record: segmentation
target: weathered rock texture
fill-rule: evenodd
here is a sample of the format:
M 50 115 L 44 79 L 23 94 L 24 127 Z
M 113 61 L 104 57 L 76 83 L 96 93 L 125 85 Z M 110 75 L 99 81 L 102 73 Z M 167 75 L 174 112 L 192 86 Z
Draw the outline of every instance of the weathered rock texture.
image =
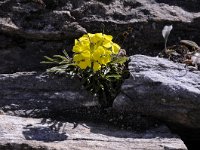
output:
M 13 74 L 0 74 L 0 108 L 6 112 L 11 112 L 16 114 L 14 115 L 27 116 L 48 116 L 48 113 L 57 112 L 61 112 L 64 110 L 72 110 L 75 108 L 80 108 L 89 106 L 93 106 L 97 105 L 97 100 L 93 97 L 83 88 L 78 80 L 65 78 L 66 77 L 53 77 L 43 73 L 29 72 L 21 72 Z
M 2 73 L 7 73 L 19 71 L 28 71 L 45 69 L 40 63 L 44 55 L 51 55 L 59 53 L 64 49 L 70 50 L 74 39 L 86 32 L 101 32 L 104 30 L 106 34 L 111 34 L 117 37 L 116 41 L 122 44 L 123 38 L 122 33 L 129 30 L 130 33 L 122 46 L 125 47 L 129 54 L 138 53 L 149 54 L 158 53 L 155 51 L 150 51 L 157 49 L 160 51 L 164 46 L 161 31 L 164 25 L 169 24 L 174 24 L 174 29 L 170 36 L 169 42 L 178 43 L 180 39 L 189 39 L 199 43 L 200 28 L 199 24 L 200 12 L 198 8 L 200 7 L 200 2 L 197 0 L 190 1 L 186 0 L 167 1 L 161 0 L 125 0 L 121 1 L 117 0 L 75 0 L 1 0 L 0 5 L 0 64 L 1 62 L 0 71 Z
M 113 149 L 117 150 L 128 149 L 143 149 L 150 150 L 154 149 L 159 150 L 185 150 L 187 149 L 184 144 L 180 139 L 180 138 L 170 132 L 166 126 L 160 126 L 156 128 L 146 131 L 142 133 L 137 133 L 129 131 L 120 130 L 103 125 L 98 125 L 90 123 L 82 123 L 74 128 L 74 124 L 67 122 L 58 122 L 53 120 L 43 119 L 38 119 L 24 118 L 1 115 L 0 118 L 0 150 L 23 150 L 27 149 L 38 150 L 78 150 L 87 150 L 91 149 L 102 150 L 109 150 Z
M 0 114 L 2 110 L 4 114 L 27 117 L 50 117 L 58 119 L 64 119 L 72 121 L 79 120 L 88 120 L 93 121 L 110 123 L 123 128 L 130 128 L 136 130 L 143 130 L 152 127 L 159 122 L 151 118 L 144 117 L 139 114 L 133 114 L 129 115 L 117 112 L 110 108 L 102 109 L 104 108 L 99 107 L 97 98 L 91 96 L 90 93 L 83 88 L 78 80 L 68 78 L 60 76 L 51 76 L 44 73 L 28 72 L 20 72 L 12 74 L 0 74 Z
M 177 64 L 171 61 L 161 58 L 145 56 L 141 55 L 130 56 L 129 70 L 130 68 L 131 77 L 125 81 L 122 87 L 121 92 L 114 101 L 113 107 L 119 110 L 133 112 L 139 112 L 143 114 L 156 117 L 165 121 L 173 123 L 178 124 L 184 127 L 196 128 L 200 128 L 200 71 L 189 71 L 185 74 L 186 70 L 183 64 Z

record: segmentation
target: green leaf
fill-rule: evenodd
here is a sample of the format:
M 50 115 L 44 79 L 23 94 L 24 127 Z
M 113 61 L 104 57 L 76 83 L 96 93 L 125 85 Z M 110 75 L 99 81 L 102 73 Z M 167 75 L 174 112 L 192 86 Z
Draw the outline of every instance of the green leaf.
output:
M 49 61 L 55 62 L 54 61 L 54 59 L 47 56 L 44 56 L 44 58 L 48 60 Z
M 64 53 L 65 57 L 69 59 L 70 58 L 67 52 L 65 51 L 67 50 L 63 50 L 63 55 Z
M 52 57 L 57 58 L 58 58 L 68 62 L 70 60 L 64 56 L 59 55 L 55 55 Z
M 113 74 L 111 75 L 106 75 L 106 78 L 111 78 L 120 79 L 121 77 L 121 75 Z
M 71 67 L 71 64 L 67 64 L 63 65 L 57 66 L 47 69 L 47 72 L 52 73 L 57 73 L 62 74 L 67 73 L 66 70 L 67 70 L 70 65 Z
M 45 56 L 43 57 L 47 60 L 45 61 L 40 62 L 42 63 L 58 63 L 60 62 L 56 60 L 47 56 Z
M 117 63 L 122 65 L 123 64 L 128 60 L 128 57 L 124 56 L 120 56 L 122 57 L 115 57 L 113 61 L 110 63 L 115 64 Z
M 55 64 L 55 62 L 45 61 L 43 61 L 39 63 L 43 64 Z

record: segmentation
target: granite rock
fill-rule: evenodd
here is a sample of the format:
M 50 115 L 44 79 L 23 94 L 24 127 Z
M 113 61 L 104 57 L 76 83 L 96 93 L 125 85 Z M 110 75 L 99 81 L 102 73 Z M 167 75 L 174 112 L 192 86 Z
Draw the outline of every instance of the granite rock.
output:
M 81 86 L 81 84 L 78 79 L 71 79 L 64 77 L 52 76 L 45 73 L 27 72 L 20 72 L 12 74 L 1 74 L 0 77 L 0 109 L 9 114 L 9 111 L 12 115 L 37 117 L 42 116 L 48 116 L 48 113 L 52 113 L 61 112 L 65 110 L 72 110 L 76 108 L 85 108 L 98 105 L 97 99 L 95 98 Z
M 160 50 L 164 48 L 164 41 L 161 34 L 162 29 L 164 25 L 171 24 L 175 27 L 171 34 L 169 40 L 169 44 L 179 43 L 179 39 L 187 39 L 200 43 L 199 37 L 200 31 L 199 24 L 200 12 L 199 10 L 200 2 L 196 0 L 191 1 L 185 0 L 172 1 L 156 0 L 125 0 L 121 1 L 117 0 L 111 0 L 107 1 L 103 0 L 78 0 L 80 1 L 69 0 L 1 0 L 0 5 L 0 60 L 1 64 L 0 69 L 0 73 L 12 73 L 18 71 L 30 71 L 34 70 L 39 71 L 44 70 L 44 66 L 40 64 L 44 55 L 50 56 L 54 54 L 61 53 L 65 49 L 70 51 L 72 47 L 75 38 L 79 37 L 86 32 L 96 33 L 94 32 L 102 32 L 113 35 L 116 42 L 126 49 L 129 55 L 137 53 L 156 55 Z M 123 32 L 130 32 L 125 40 L 124 39 Z
M 114 101 L 113 106 L 116 109 L 120 111 L 131 112 L 138 112 L 148 116 L 152 116 L 160 119 L 167 122 L 179 125 L 183 127 L 196 128 L 200 128 L 200 71 L 194 69 L 190 67 L 188 71 L 184 64 L 175 63 L 164 58 L 152 57 L 141 55 L 135 55 L 130 57 L 129 68 L 131 74 L 130 78 L 125 81 L 121 88 L 121 92 Z
M 73 123 L 68 122 L 64 122 L 53 120 L 47 119 L 43 119 L 23 118 L 11 116 L 1 115 L 0 118 L 0 150 L 24 150 L 28 149 L 37 150 L 77 150 L 87 150 L 91 149 L 102 150 L 109 150 L 113 149 L 117 150 L 126 149 L 143 149 L 150 150 L 154 149 L 159 150 L 185 150 L 187 149 L 182 140 L 176 135 L 171 133 L 169 129 L 164 125 L 138 133 L 136 132 L 116 129 L 105 124 L 97 124 L 85 122 L 79 123 L 75 128 Z

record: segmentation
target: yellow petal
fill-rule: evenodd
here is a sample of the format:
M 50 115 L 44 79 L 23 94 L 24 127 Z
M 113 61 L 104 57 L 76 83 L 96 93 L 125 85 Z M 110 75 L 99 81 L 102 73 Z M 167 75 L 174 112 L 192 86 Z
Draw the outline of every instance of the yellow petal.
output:
M 98 42 L 103 40 L 103 34 L 101 33 L 97 33 L 91 38 L 91 42 L 95 43 L 99 43 Z
M 92 56 L 93 56 L 93 59 L 97 61 L 98 59 L 99 61 L 99 57 L 100 58 L 102 54 L 101 49 L 99 46 L 94 52 Z
M 110 62 L 111 61 L 111 57 L 109 56 L 108 56 L 104 58 L 104 65 Z
M 85 61 L 81 61 L 79 64 L 79 67 L 82 69 L 86 69 L 87 67 L 87 63 Z
M 73 57 L 73 59 L 75 62 L 80 61 L 83 59 L 83 56 L 79 54 L 75 54 Z
M 109 55 L 109 56 L 113 53 L 109 50 L 105 50 L 105 55 Z
M 82 51 L 79 46 L 75 45 L 75 47 L 74 45 L 72 51 L 76 53 L 78 53 Z
M 80 61 L 78 65 L 81 69 L 86 69 L 87 67 L 91 67 L 91 63 L 90 60 L 82 60 L 84 61 Z
M 94 62 L 93 64 L 93 68 L 94 72 L 95 72 L 101 69 L 101 65 L 97 62 Z
M 88 35 L 85 35 L 80 38 L 79 39 L 80 43 L 83 45 L 90 45 L 90 39 Z
M 101 33 L 96 33 L 95 36 L 101 39 L 102 37 L 103 39 L 103 34 Z
M 114 43 L 113 42 L 113 47 L 112 48 L 113 54 L 118 54 L 120 49 L 120 46 L 118 44 Z
M 93 53 L 92 58 L 92 60 L 98 61 L 99 57 L 100 59 L 101 54 L 99 53 Z
M 82 51 L 82 49 L 80 41 L 79 42 L 76 38 L 75 42 L 75 46 L 74 44 L 72 51 L 78 53 Z
M 75 44 L 76 46 L 79 42 L 76 38 L 75 40 Z
M 89 58 L 90 56 L 90 51 L 88 50 L 86 50 L 82 52 L 81 55 L 85 58 Z
M 101 55 L 104 55 L 105 53 L 105 49 L 101 46 L 99 46 L 97 50 Z
M 110 41 L 112 41 L 113 37 L 110 35 L 104 35 L 106 34 L 103 35 L 105 40 Z
M 103 46 L 108 49 L 112 48 L 112 43 L 110 42 L 106 43 L 103 45 Z
M 77 44 L 74 46 L 73 47 L 72 51 L 76 53 L 80 53 L 84 51 L 88 51 L 87 50 L 89 51 L 90 47 L 88 43 L 83 44 L 79 43 L 81 44 Z
M 101 64 L 105 65 L 111 61 L 111 59 L 110 55 L 106 55 L 102 56 L 99 60 L 100 64 Z
M 90 33 L 89 33 L 86 35 L 90 38 L 91 38 L 95 35 Z

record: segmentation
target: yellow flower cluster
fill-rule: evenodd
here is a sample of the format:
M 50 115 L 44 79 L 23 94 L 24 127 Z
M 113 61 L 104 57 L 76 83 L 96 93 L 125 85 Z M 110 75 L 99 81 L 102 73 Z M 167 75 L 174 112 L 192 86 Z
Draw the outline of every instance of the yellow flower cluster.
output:
M 84 35 L 80 38 L 75 40 L 75 44 L 73 48 L 73 52 L 75 52 L 74 57 L 73 55 L 73 60 L 77 66 L 78 66 L 82 69 L 86 69 L 88 67 L 92 68 L 94 72 L 100 70 L 103 65 L 106 66 L 110 61 L 111 63 L 112 55 L 114 54 L 118 54 L 120 49 L 120 46 L 112 41 L 113 37 L 111 35 L 107 35 L 100 33 L 93 34 L 89 33 Z

